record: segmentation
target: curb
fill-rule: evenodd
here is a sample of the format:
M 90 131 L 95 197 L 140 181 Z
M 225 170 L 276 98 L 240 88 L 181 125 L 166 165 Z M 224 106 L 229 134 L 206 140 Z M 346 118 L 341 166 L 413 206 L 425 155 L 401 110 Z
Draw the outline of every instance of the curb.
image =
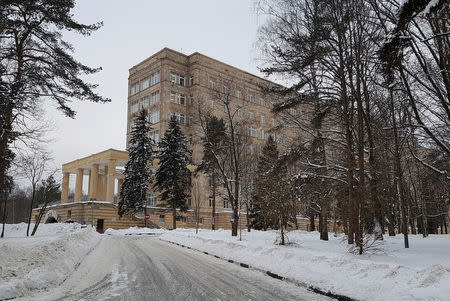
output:
M 159 240 L 172 244 L 185 248 L 206 254 L 207 255 L 212 256 L 216 258 L 224 260 L 237 265 L 241 267 L 250 269 L 258 271 L 271 277 L 278 280 L 287 282 L 304 288 L 315 293 L 326 296 L 339 301 L 359 301 L 356 299 L 350 298 L 350 297 L 338 294 L 328 291 L 324 291 L 317 287 L 306 284 L 306 283 L 289 278 L 281 276 L 275 273 L 256 267 L 250 265 L 246 263 L 234 261 L 234 260 L 221 257 L 214 254 L 211 254 L 205 251 L 200 250 L 178 243 L 166 240 L 159 238 Z

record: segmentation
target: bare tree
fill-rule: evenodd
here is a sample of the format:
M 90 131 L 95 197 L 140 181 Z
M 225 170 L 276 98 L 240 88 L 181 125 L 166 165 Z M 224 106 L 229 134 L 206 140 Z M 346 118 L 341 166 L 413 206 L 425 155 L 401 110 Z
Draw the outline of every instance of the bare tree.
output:
M 20 154 L 16 164 L 18 170 L 18 174 L 28 181 L 31 186 L 31 195 L 29 207 L 28 217 L 27 236 L 29 236 L 29 233 L 33 207 L 35 203 L 35 199 L 37 186 L 49 169 L 49 164 L 52 159 L 47 151 L 39 147 L 35 147 L 24 153 Z
M 232 230 L 232 236 L 237 236 L 239 224 L 239 215 L 241 196 L 240 198 L 244 160 L 244 154 L 248 149 L 249 136 L 245 121 L 241 116 L 244 102 L 231 101 L 235 94 L 236 89 L 232 80 L 222 79 L 220 83 L 211 91 L 211 95 L 205 96 L 210 98 L 218 108 L 223 108 L 223 122 L 225 123 L 226 129 L 222 145 L 219 150 L 211 146 L 211 157 L 220 176 L 222 186 L 233 211 Z M 199 99 L 197 105 L 197 115 L 204 139 L 205 144 L 214 145 L 212 136 L 208 134 L 207 125 L 207 121 L 212 115 L 208 107 L 205 99 Z

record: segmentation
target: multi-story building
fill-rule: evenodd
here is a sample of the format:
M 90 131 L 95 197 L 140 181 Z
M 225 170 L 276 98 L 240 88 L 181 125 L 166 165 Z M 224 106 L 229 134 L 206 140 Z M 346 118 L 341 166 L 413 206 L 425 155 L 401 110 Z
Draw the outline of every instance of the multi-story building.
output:
M 245 137 L 245 151 L 248 157 L 256 159 L 270 132 L 281 143 L 290 133 L 280 133 L 280 130 L 272 131 L 277 127 L 278 121 L 271 111 L 274 101 L 263 93 L 261 87 L 274 85 L 274 83 L 196 52 L 188 56 L 170 49 L 165 48 L 133 67 L 129 70 L 128 89 L 127 131 L 126 141 L 128 146 L 130 130 L 139 111 L 146 109 L 153 129 L 148 133 L 156 142 L 160 140 L 168 126 L 171 116 L 175 116 L 189 142 L 189 146 L 192 151 L 192 170 L 201 162 L 203 155 L 201 139 L 202 131 L 198 121 L 199 111 L 207 112 L 227 121 L 228 112 L 232 112 L 235 122 L 239 123 Z M 119 218 L 117 214 L 117 203 L 123 176 L 123 167 L 129 156 L 124 151 L 108 150 L 67 163 L 62 166 L 63 177 L 61 203 L 48 207 L 44 221 L 51 217 L 59 221 L 71 220 L 83 223 L 95 225 L 100 232 L 107 228 L 123 228 L 133 225 L 144 226 L 144 215 Z M 195 197 L 200 205 L 200 228 L 212 228 L 212 200 L 210 196 L 211 191 L 207 177 L 204 175 L 193 178 L 193 184 L 196 188 L 191 191 L 191 201 Z M 172 213 L 166 209 L 158 206 L 158 193 L 150 190 L 147 211 L 150 216 L 150 222 L 168 228 L 172 227 Z M 232 205 L 219 192 L 215 204 L 215 228 L 231 228 Z M 195 212 L 191 209 L 186 212 L 180 212 L 179 227 L 193 227 L 196 223 Z M 76 175 L 74 199 L 70 198 L 69 189 L 70 175 Z M 244 228 L 247 220 L 244 207 L 240 220 Z M 83 195 L 83 182 L 87 182 L 87 195 Z M 33 220 L 39 216 L 39 210 L 34 209 Z M 89 181 L 82 181 L 86 175 Z M 225 100 L 229 106 L 224 106 Z
M 228 110 L 234 111 L 237 122 L 245 123 L 245 131 L 249 138 L 247 147 L 250 155 L 256 155 L 264 143 L 269 134 L 278 135 L 271 130 L 277 125 L 277 121 L 271 110 L 274 100 L 267 97 L 262 91 L 261 86 L 273 86 L 274 83 L 196 52 L 190 55 L 186 55 L 170 49 L 165 48 L 129 69 L 128 90 L 128 117 L 127 144 L 129 139 L 129 134 L 138 112 L 143 109 L 147 110 L 153 127 L 149 134 L 155 141 L 159 141 L 167 128 L 171 116 L 176 116 L 184 133 L 190 142 L 190 147 L 193 152 L 192 157 L 194 165 L 199 164 L 202 158 L 202 149 L 199 137 L 202 135 L 198 122 L 199 106 L 203 112 L 207 111 L 219 117 L 224 117 Z M 206 177 L 200 177 L 192 180 L 200 182 L 201 218 L 204 227 L 211 227 L 211 202 L 209 198 L 210 191 Z M 229 227 L 229 222 L 231 215 L 231 208 L 226 199 L 220 199 L 216 203 L 216 226 L 221 227 Z M 157 208 L 157 193 L 151 192 L 150 204 L 153 208 L 151 220 L 171 226 L 171 216 Z M 180 224 L 194 222 L 190 212 L 182 215 Z M 223 97 L 229 99 L 228 108 L 224 104 Z

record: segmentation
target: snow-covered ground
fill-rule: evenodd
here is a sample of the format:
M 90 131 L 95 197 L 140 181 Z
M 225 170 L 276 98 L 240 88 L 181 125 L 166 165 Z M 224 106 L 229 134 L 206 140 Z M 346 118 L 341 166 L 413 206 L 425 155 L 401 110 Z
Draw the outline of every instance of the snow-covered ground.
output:
M 341 236 L 336 239 L 331 233 L 329 242 L 319 240 L 319 234 L 315 232 L 293 231 L 288 234 L 291 245 L 281 246 L 274 244 L 277 237 L 277 231 L 253 231 L 249 233 L 243 231 L 242 241 L 231 235 L 229 230 L 220 230 L 216 231 L 202 230 L 197 235 L 193 229 L 178 229 L 163 234 L 160 239 L 182 244 L 228 259 L 249 264 L 324 290 L 362 300 L 450 300 L 450 235 L 432 235 L 426 239 L 416 235 L 410 235 L 410 249 L 403 249 L 403 236 L 389 237 L 387 235 L 375 254 L 353 255 L 348 252 L 348 246 Z
M 157 234 L 161 234 L 167 232 L 167 230 L 162 228 L 159 229 L 153 228 L 133 227 L 131 227 L 127 229 L 121 229 L 117 230 L 113 229 L 110 228 L 105 231 L 105 234 L 112 235 L 140 235 L 147 234 L 145 235 Z
M 26 237 L 26 223 L 6 225 L 5 232 L 6 238 L 0 239 L 0 300 L 24 296 L 35 290 L 59 285 L 64 279 L 70 275 L 85 256 L 99 241 L 102 237 L 91 227 L 81 228 L 80 224 L 41 224 L 34 237 Z

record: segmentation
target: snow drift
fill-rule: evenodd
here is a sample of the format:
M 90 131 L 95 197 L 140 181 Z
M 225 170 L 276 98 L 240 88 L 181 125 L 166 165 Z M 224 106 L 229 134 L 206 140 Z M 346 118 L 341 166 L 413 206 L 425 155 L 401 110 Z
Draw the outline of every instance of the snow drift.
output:
M 26 224 L 17 224 L 15 225 L 7 225 L 6 232 L 7 238 L 0 239 L 0 300 L 28 295 L 30 291 L 58 285 L 68 277 L 86 255 L 99 241 L 102 237 L 91 227 L 83 228 L 78 224 L 42 224 L 34 237 L 23 237 L 26 233 Z

